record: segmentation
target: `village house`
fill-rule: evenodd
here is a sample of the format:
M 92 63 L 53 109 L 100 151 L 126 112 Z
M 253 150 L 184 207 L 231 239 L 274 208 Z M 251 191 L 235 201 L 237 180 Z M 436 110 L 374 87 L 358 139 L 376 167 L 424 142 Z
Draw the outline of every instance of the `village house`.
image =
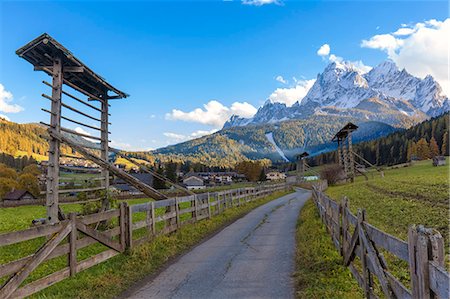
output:
M 186 187 L 187 189 L 192 190 L 197 190 L 204 189 L 206 188 L 204 179 L 201 177 L 197 175 L 192 174 L 188 176 L 187 176 L 183 179 L 183 183 Z
M 279 171 L 271 171 L 266 174 L 266 179 L 272 181 L 285 180 L 286 178 L 286 174 L 278 172 Z
M 126 182 L 123 179 L 119 178 L 115 178 L 110 186 L 118 190 L 121 194 L 125 194 L 136 195 L 143 193 L 137 189 Z M 149 173 L 133 173 L 133 172 L 129 174 L 131 175 L 140 181 L 150 186 L 154 185 L 153 184 L 153 175 Z
M 24 190 L 14 190 L 7 193 L 3 196 L 3 200 L 35 200 L 36 198 L 35 196 L 28 191 Z

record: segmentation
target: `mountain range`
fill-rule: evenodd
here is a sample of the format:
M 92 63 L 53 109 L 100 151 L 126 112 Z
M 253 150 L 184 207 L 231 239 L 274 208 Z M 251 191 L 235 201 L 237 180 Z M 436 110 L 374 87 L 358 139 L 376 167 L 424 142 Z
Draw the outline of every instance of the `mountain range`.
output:
M 393 61 L 385 61 L 366 73 L 348 62 L 334 62 L 329 64 L 322 73 L 318 75 L 315 82 L 305 97 L 290 107 L 282 103 L 274 103 L 269 100 L 262 106 L 252 118 L 241 118 L 235 115 L 225 123 L 224 128 L 257 124 L 274 123 L 287 120 L 298 119 L 306 119 L 314 115 L 329 115 L 354 117 L 363 120 L 379 121 L 400 128 L 405 128 L 431 117 L 437 116 L 450 109 L 448 97 L 444 95 L 438 82 L 431 76 L 426 76 L 423 80 L 408 73 L 405 69 L 399 70 Z
M 202 162 L 209 161 L 215 164 L 224 159 L 229 163 L 235 160 L 268 158 L 274 161 L 292 161 L 296 155 L 303 151 L 308 151 L 313 155 L 334 149 L 335 145 L 331 143 L 331 139 L 338 130 L 350 120 L 359 126 L 354 138 L 355 142 L 369 140 L 390 134 L 396 130 L 410 127 L 429 118 L 443 114 L 450 109 L 449 100 L 438 83 L 431 75 L 421 79 L 410 74 L 404 69 L 400 70 L 393 61 L 385 61 L 365 73 L 350 62 L 332 62 L 317 77 L 315 82 L 305 97 L 289 107 L 282 103 L 278 103 L 267 100 L 252 118 L 244 118 L 234 115 L 225 123 L 222 130 L 207 136 L 152 151 L 153 154 L 163 159 L 168 157 L 186 159 L 198 159 L 202 157 Z

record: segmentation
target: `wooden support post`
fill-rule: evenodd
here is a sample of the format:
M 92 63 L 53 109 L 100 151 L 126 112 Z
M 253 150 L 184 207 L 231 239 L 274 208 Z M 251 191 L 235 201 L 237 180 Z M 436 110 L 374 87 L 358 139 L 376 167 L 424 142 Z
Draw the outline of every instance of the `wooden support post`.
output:
M 341 145 L 341 141 L 342 140 L 338 139 L 338 147 L 337 151 L 338 157 L 338 163 L 341 167 L 343 166 L 342 155 Z
M 131 249 L 132 247 L 132 238 L 133 240 L 132 231 L 133 233 L 132 224 L 132 211 L 131 207 L 127 205 L 126 204 L 125 219 L 126 219 L 125 223 L 126 235 L 125 233 L 126 239 L 125 238 L 126 249 Z
M 427 299 L 436 297 L 430 288 L 429 265 L 429 261 L 433 261 L 442 266 L 444 265 L 444 243 L 442 237 L 439 232 L 434 232 L 430 229 L 426 229 L 421 226 L 418 227 L 414 226 L 410 226 L 408 233 L 408 243 L 409 261 L 411 282 L 412 298 L 423 298 Z
M 211 205 L 210 198 L 210 194 L 208 191 L 207 196 L 208 212 L 208 219 L 211 219 Z
M 119 213 L 120 211 L 119 217 L 120 237 L 121 250 L 122 252 L 125 251 L 126 247 L 126 208 L 127 204 L 126 202 L 122 202 L 119 206 Z
M 109 145 L 108 126 L 108 96 L 106 91 L 103 96 L 103 101 L 101 101 L 101 144 L 100 142 L 101 150 L 101 159 L 108 162 L 109 149 Z M 107 168 L 102 168 L 102 177 L 105 179 L 101 181 L 102 185 L 105 189 L 105 197 L 102 203 L 102 210 L 106 210 L 110 209 L 110 205 L 108 196 L 109 180 L 109 172 Z
M 70 219 L 71 231 L 69 237 L 69 261 L 70 275 L 73 276 L 76 274 L 77 270 L 77 251 L 76 247 L 77 239 L 76 217 L 76 213 L 70 213 L 69 218 Z
M 195 208 L 193 215 L 192 215 L 196 222 L 198 219 L 198 212 L 199 214 L 198 207 L 198 199 L 196 195 L 194 195 L 193 198 L 194 210 Z
M 176 224 L 177 228 L 180 228 L 181 226 L 180 220 L 179 207 L 179 201 L 177 197 L 175 200 L 175 204 L 176 220 Z
M 342 219 L 341 236 L 341 255 L 345 257 L 346 251 L 345 253 L 345 248 L 347 248 L 348 244 L 347 232 L 349 229 L 349 222 L 347 216 L 347 209 L 349 208 L 348 199 L 347 197 L 344 197 L 341 204 L 342 208 L 341 219 Z
M 418 278 L 418 284 L 419 298 L 424 299 L 431 298 L 431 294 L 429 284 L 429 269 L 428 265 L 430 248 L 429 247 L 429 241 L 427 236 L 423 232 L 419 231 L 418 233 L 416 247 L 416 270 Z
M 355 161 L 352 146 L 352 132 L 350 131 L 349 130 L 347 140 L 348 138 L 348 146 L 349 164 L 349 170 L 352 183 L 353 182 L 355 178 Z
M 58 222 L 59 192 L 59 169 L 60 147 L 60 140 L 50 136 L 49 145 L 49 154 L 47 174 L 47 188 L 46 197 L 47 219 L 48 223 L 54 223 Z M 50 123 L 51 129 L 60 134 L 61 126 L 61 102 L 63 79 L 63 68 L 61 58 L 55 58 L 53 62 L 52 87 L 51 118 Z
M 367 250 L 363 242 L 359 242 L 361 255 L 362 273 L 364 285 L 364 291 L 366 298 L 370 298 L 372 282 L 370 271 L 367 264 Z M 365 210 L 363 209 L 364 210 L 359 209 L 357 214 L 358 218 L 358 228 L 362 227 L 365 220 Z M 359 235 L 360 240 L 361 239 L 361 235 Z
M 152 225 L 152 234 L 155 235 L 156 235 L 156 224 L 155 207 L 153 200 L 151 203 L 151 209 Z
M 145 222 L 146 220 L 146 226 L 148 233 L 149 236 L 152 235 L 152 218 L 151 214 L 152 214 L 151 208 L 151 204 L 149 202 L 148 204 L 149 208 L 145 211 L 145 215 L 146 217 Z

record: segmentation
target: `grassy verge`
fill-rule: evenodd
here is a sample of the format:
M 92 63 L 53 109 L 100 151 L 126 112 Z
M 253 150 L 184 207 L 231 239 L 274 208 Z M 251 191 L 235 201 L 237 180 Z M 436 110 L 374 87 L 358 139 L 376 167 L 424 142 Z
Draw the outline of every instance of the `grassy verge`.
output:
M 33 296 L 35 298 L 111 298 L 116 296 L 147 275 L 154 273 L 164 265 L 169 260 L 181 254 L 196 245 L 206 237 L 212 234 L 231 222 L 241 217 L 255 208 L 274 199 L 290 192 L 278 192 L 256 201 L 248 203 L 244 205 L 226 210 L 223 214 L 216 216 L 209 220 L 204 220 L 194 224 L 185 226 L 173 234 L 160 236 L 156 237 L 153 241 L 142 245 L 134 249 L 128 255 L 119 255 L 89 269 L 79 273 L 74 277 L 65 280 L 52 286 Z
M 405 240 L 407 239 L 408 227 L 413 224 L 421 224 L 438 230 L 444 236 L 447 254 L 449 249 L 449 233 L 448 229 L 449 223 L 448 213 L 449 209 L 449 173 L 448 160 L 447 166 L 433 167 L 430 160 L 417 162 L 412 166 L 386 170 L 384 179 L 376 174 L 366 182 L 362 177 L 358 177 L 355 183 L 328 187 L 326 192 L 329 196 L 339 202 L 343 196 L 348 196 L 352 212 L 356 213 L 358 208 L 366 208 L 368 222 L 386 232 Z
M 296 237 L 297 244 L 295 281 L 297 290 L 296 295 L 297 298 L 364 298 L 360 288 L 348 269 L 342 265 L 342 258 L 334 246 L 330 237 L 320 219 L 315 206 L 312 200 L 308 200 L 302 210 L 297 224 Z

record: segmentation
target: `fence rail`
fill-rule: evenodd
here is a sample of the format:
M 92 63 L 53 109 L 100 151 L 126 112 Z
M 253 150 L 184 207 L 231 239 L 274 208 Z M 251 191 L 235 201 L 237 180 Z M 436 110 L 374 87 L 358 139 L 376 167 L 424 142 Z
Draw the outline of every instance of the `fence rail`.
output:
M 173 232 L 185 224 L 192 223 L 223 213 L 226 209 L 240 205 L 280 190 L 288 190 L 291 186 L 284 184 L 271 184 L 174 198 L 129 206 L 126 202 L 122 202 L 119 208 L 84 216 L 78 216 L 73 212 L 68 219 L 56 224 L 50 224 L 33 227 L 25 230 L 0 234 L 0 252 L 9 252 L 2 250 L 9 246 L 19 246 L 25 242 L 37 242 L 38 250 L 33 254 L 13 260 L 0 265 L 0 281 L 5 281 L 0 289 L 0 298 L 21 298 L 31 295 L 81 271 L 105 261 L 138 245 L 149 241 L 157 235 Z M 66 266 L 59 270 L 33 280 L 29 278 L 30 274 L 42 264 L 63 256 L 68 257 Z M 91 245 L 99 243 L 106 246 L 106 250 L 80 261 L 77 260 L 77 252 Z
M 313 199 L 317 207 L 321 218 L 331 236 L 334 246 L 340 251 L 345 266 L 349 267 L 350 271 L 364 292 L 367 298 L 377 298 L 381 294 L 387 298 L 411 298 L 418 299 L 439 298 L 443 299 L 450 298 L 450 275 L 444 267 L 444 240 L 439 232 L 419 226 L 410 226 L 408 233 L 408 240 L 404 241 L 377 228 L 366 221 L 365 210 L 359 209 L 357 215 L 352 214 L 349 208 L 349 202 L 347 198 L 343 199 L 341 203 L 336 202 L 322 192 L 327 188 L 326 180 L 313 185 Z M 383 251 L 409 264 L 410 286 L 406 286 L 390 272 Z

